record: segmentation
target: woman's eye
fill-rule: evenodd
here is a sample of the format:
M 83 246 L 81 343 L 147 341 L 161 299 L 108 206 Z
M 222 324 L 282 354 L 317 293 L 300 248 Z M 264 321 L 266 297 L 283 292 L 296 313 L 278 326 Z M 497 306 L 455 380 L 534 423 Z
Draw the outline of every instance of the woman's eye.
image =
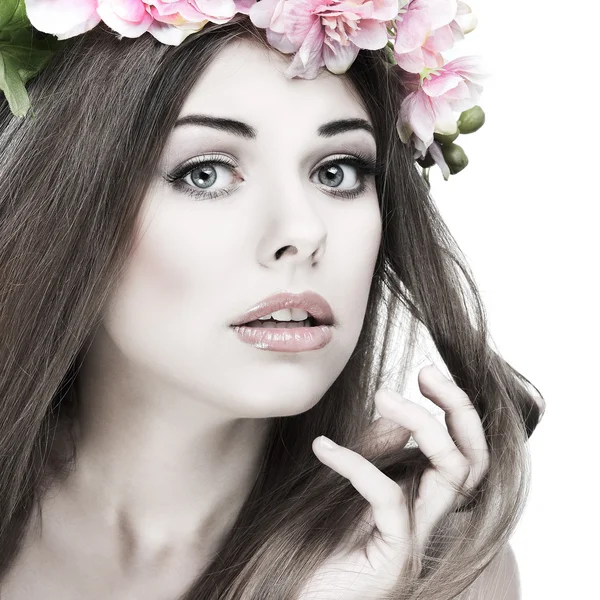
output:
M 338 188 L 343 184 L 348 186 L 352 189 L 355 188 L 358 178 L 359 171 L 358 168 L 342 161 L 332 163 L 319 167 L 317 173 L 319 182 L 327 186 Z M 340 166 L 343 165 L 347 168 L 351 167 L 346 170 Z M 348 189 L 346 186 L 340 189 Z
M 173 174 L 167 177 L 167 180 L 173 183 L 176 188 L 193 196 L 198 196 L 204 198 L 212 198 L 229 193 L 231 190 L 226 189 L 233 181 L 233 169 L 235 169 L 236 165 L 224 160 L 223 158 L 209 158 L 195 161 L 186 165 Z
M 230 187 L 234 170 L 238 166 L 221 157 L 209 156 L 200 159 L 196 158 L 179 168 L 173 173 L 164 178 L 178 190 L 200 199 L 210 199 L 231 193 L 235 188 Z M 346 156 L 334 159 L 318 167 L 315 172 L 318 177 L 318 182 L 330 189 L 330 194 L 353 198 L 366 190 L 368 177 L 381 172 L 381 167 L 375 160 L 368 156 Z
M 347 198 L 355 198 L 367 190 L 369 178 L 377 176 L 383 173 L 383 165 L 368 155 L 361 154 L 357 156 L 344 156 L 335 158 L 318 167 L 316 173 L 319 182 L 331 190 L 329 193 Z
M 229 171 L 220 165 L 217 168 L 216 163 L 212 165 L 210 164 L 195 168 L 188 173 L 190 179 L 190 183 L 201 189 L 207 189 L 214 185 L 215 181 L 223 178 L 218 176 L 218 174 L 221 169 L 225 172 Z

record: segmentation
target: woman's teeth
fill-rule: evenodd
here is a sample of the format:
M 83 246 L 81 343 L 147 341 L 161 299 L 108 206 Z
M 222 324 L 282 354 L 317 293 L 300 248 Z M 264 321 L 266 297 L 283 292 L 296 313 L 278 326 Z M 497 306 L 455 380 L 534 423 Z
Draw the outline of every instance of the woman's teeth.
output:
M 284 321 L 268 320 L 266 321 L 256 320 L 242 326 L 246 327 L 253 327 L 276 328 L 290 328 L 309 327 L 313 326 L 310 321 L 310 319 L 307 319 L 303 321 Z

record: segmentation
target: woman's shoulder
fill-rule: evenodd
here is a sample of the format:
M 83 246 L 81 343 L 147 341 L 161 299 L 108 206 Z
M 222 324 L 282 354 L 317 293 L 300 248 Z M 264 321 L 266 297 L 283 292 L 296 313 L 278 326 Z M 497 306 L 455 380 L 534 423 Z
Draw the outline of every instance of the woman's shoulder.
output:
M 521 600 L 521 590 L 518 566 L 514 552 L 509 543 L 503 549 L 491 562 L 476 581 L 470 590 L 469 600 Z

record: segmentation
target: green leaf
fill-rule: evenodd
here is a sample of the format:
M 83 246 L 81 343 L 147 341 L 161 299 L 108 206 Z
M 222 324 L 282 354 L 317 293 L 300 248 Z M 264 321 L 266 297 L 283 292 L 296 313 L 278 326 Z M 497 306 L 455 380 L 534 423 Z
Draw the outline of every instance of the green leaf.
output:
M 5 44 L 0 40 L 0 51 L 13 57 L 18 64 L 19 72 L 25 83 L 40 72 L 47 64 L 57 49 L 58 45 L 56 38 L 49 36 L 42 38 L 35 37 L 33 28 L 28 28 L 13 32 L 11 40 Z
M 12 31 L 30 26 L 30 23 L 26 12 L 24 0 L 2 0 L 0 6 L 0 37 L 5 37 L 2 35 L 6 32 Z
M 18 117 L 24 117 L 30 107 L 30 103 L 25 86 L 19 74 L 18 69 L 13 63 L 5 58 L 0 51 L 0 88 L 4 93 L 8 101 L 11 111 Z
M 40 38 L 36 36 L 33 27 L 27 27 L 10 31 L 4 30 L 0 39 L 0 88 L 4 93 L 8 101 L 11 111 L 17 116 L 24 117 L 30 105 L 29 99 L 24 85 L 44 68 L 56 51 L 58 40 L 50 36 Z

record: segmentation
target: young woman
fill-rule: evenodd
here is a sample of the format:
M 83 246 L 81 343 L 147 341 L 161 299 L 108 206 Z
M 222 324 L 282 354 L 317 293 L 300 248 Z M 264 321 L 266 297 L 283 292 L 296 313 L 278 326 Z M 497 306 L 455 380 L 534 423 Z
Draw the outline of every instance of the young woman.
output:
M 173 48 L 147 36 L 121 40 L 104 24 L 68 41 L 27 89 L 36 110 L 32 121 L 19 121 L 1 103 L 0 216 L 0 398 L 0 597 L 4 600 L 88 600 L 383 599 L 517 598 L 518 580 L 508 542 L 527 498 L 528 440 L 541 412 L 524 378 L 492 349 L 478 292 L 459 251 L 436 210 L 408 146 L 390 132 L 407 89 L 382 50 L 361 51 L 344 77 L 324 71 L 313 79 L 288 79 L 283 73 L 290 58 L 269 46 L 263 31 L 241 14 L 224 24 L 212 24 Z M 413 354 L 417 333 L 427 331 L 448 369 L 449 378 L 430 365 L 419 372 L 419 390 L 445 412 L 447 429 L 424 409 L 386 386 L 394 325 L 406 314 L 410 318 L 401 360 L 391 363 L 400 380 Z M 311 331 L 283 332 L 289 319 L 302 321 Z M 255 323 L 274 313 L 275 324 Z M 320 435 L 339 445 L 329 451 Z

